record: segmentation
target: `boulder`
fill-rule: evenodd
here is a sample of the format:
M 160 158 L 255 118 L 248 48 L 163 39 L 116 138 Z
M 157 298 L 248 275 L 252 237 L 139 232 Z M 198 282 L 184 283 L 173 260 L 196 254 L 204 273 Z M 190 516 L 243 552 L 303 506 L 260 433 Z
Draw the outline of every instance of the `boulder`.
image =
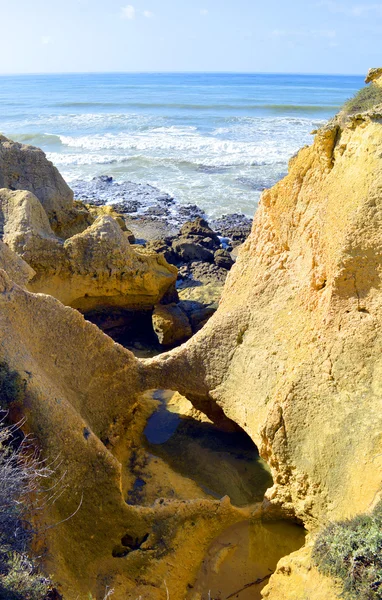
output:
M 240 213 L 234 213 L 229 215 L 225 215 L 213 221 L 213 226 L 217 233 L 228 240 L 233 247 L 236 247 L 244 242 L 250 234 L 253 220 Z
M 152 318 L 154 330 L 161 345 L 166 346 L 172 346 L 189 338 L 192 334 L 190 323 L 186 315 L 177 304 L 173 303 L 171 304 L 163 305 L 159 305 L 155 307 Z
M 186 222 L 182 227 L 180 231 L 180 235 L 184 237 L 197 236 L 203 238 L 209 238 L 219 245 L 220 245 L 220 240 L 216 233 L 211 229 L 206 220 L 200 217 L 198 217 L 192 221 Z
M 157 240 L 151 240 L 147 242 L 145 247 L 147 251 L 152 252 L 158 253 L 163 255 L 168 263 L 172 264 L 176 264 L 178 258 L 176 254 L 172 248 L 165 240 L 159 239 Z
M 218 249 L 214 254 L 214 261 L 217 266 L 224 269 L 229 270 L 230 270 L 234 263 L 233 259 L 228 251 L 223 249 Z
M 32 146 L 21 144 L 0 136 L 0 187 L 15 190 L 27 190 L 33 193 L 40 201 L 51 220 L 60 220 L 61 215 L 73 207 L 73 193 L 56 168 L 46 157 L 45 153 L 40 149 Z
M 163 256 L 140 253 L 131 246 L 126 235 L 115 220 L 109 216 L 98 217 L 94 223 L 83 232 L 69 238 L 65 242 L 56 236 L 52 230 L 46 213 L 38 199 L 31 192 L 2 189 L 0 193 L 0 226 L 3 232 L 3 241 L 32 267 L 36 274 L 27 285 L 31 291 L 50 294 L 66 304 L 85 311 L 108 307 L 115 307 L 137 309 L 149 309 L 159 302 L 176 280 L 177 269 L 166 262 Z
M 196 261 L 213 262 L 214 256 L 212 252 L 198 243 L 198 240 L 196 236 L 192 238 L 182 236 L 175 239 L 172 244 L 172 249 L 177 255 L 180 261 L 189 262 Z

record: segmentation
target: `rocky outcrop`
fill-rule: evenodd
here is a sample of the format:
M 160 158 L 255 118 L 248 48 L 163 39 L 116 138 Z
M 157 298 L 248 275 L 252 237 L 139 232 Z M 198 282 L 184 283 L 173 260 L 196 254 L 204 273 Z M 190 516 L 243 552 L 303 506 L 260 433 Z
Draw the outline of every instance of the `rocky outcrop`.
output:
M 155 381 L 179 391 L 213 419 L 223 418 L 216 408 L 248 432 L 271 467 L 275 484 L 266 494 L 268 506 L 275 513 L 295 517 L 313 532 L 329 520 L 340 519 L 368 510 L 381 487 L 382 450 L 381 441 L 382 419 L 381 400 L 382 298 L 380 288 L 382 269 L 382 139 L 381 114 L 375 109 L 348 121 L 342 128 L 335 121 L 318 132 L 313 145 L 303 149 L 290 162 L 288 177 L 263 194 L 251 235 L 240 251 L 238 259 L 228 278 L 218 310 L 201 331 L 182 347 L 148 362 L 147 369 Z M 307 597 L 291 593 L 290 598 Z
M 98 217 L 94 223 L 83 232 L 71 237 L 64 241 L 56 236 L 52 230 L 47 214 L 38 199 L 31 192 L 2 189 L 0 193 L 0 226 L 3 232 L 3 241 L 26 262 L 36 273 L 27 286 L 31 291 L 49 294 L 66 304 L 85 311 L 103 307 L 140 308 L 150 308 L 157 304 L 176 280 L 177 268 L 167 264 L 164 258 L 155 254 L 149 255 L 136 252 L 128 241 L 128 232 L 122 230 L 119 224 L 110 216 Z
M 137 463 L 148 460 L 143 449 L 143 430 L 154 403 L 140 395 L 146 383 L 142 366 L 136 358 L 83 318 L 79 312 L 63 305 L 51 296 L 27 292 L 10 280 L 5 271 L 0 271 L 0 406 L 14 422 L 23 417 L 23 432 L 33 434 L 33 439 L 54 469 L 53 480 L 46 483 L 54 497 L 36 515 L 35 527 L 43 544 L 46 571 L 51 574 L 67 600 L 89 597 L 103 598 L 107 587 L 113 588 L 116 600 L 135 600 L 138 596 L 150 600 L 164 600 L 169 592 L 171 598 L 182 598 L 197 572 L 198 567 L 211 540 L 230 524 L 243 519 L 243 511 L 232 507 L 227 498 L 221 502 L 210 499 L 190 480 L 177 474 L 157 459 L 154 472 L 160 470 L 159 483 L 150 483 L 155 501 L 148 506 L 134 505 L 129 499 L 137 478 L 135 471 Z M 164 480 L 169 480 L 173 497 L 168 501 L 160 496 Z
M 73 207 L 73 194 L 58 171 L 47 158 L 41 149 L 31 146 L 21 144 L 0 136 L 0 187 L 12 190 L 27 190 L 33 193 L 40 201 L 50 218 L 55 221 L 59 221 L 62 216 Z
M 382 87 L 382 68 L 371 68 L 368 72 L 365 82 L 367 84 L 372 82 L 380 87 L 381 85 Z
M 41 149 L 31 146 L 18 143 L 0 135 L 0 188 L 7 188 L 11 190 L 25 190 L 34 194 L 39 200 L 49 219 L 52 228 L 59 236 L 66 237 L 84 229 L 89 225 L 89 214 L 80 207 L 73 205 L 73 193 L 56 168 L 46 157 Z
M 227 250 L 223 249 L 218 249 L 214 254 L 214 261 L 217 266 L 224 269 L 229 270 L 230 270 L 234 263 L 234 262 L 230 254 Z
M 342 591 L 311 566 L 311 543 L 316 532 L 328 522 L 368 511 L 381 491 L 382 447 L 382 361 L 382 160 L 381 107 L 331 123 L 318 132 L 312 146 L 304 148 L 290 162 L 288 176 L 263 194 L 250 237 L 240 249 L 238 260 L 230 273 L 217 311 L 199 332 L 183 346 L 149 360 L 137 360 L 71 309 L 49 296 L 31 294 L 14 285 L 1 271 L 0 316 L 2 337 L 0 360 L 19 376 L 20 385 L 10 414 L 27 416 L 26 428 L 33 432 L 48 457 L 60 454 L 64 471 L 68 472 L 68 490 L 47 512 L 49 524 L 73 516 L 46 534 L 50 557 L 60 557 L 49 565 L 71 600 L 81 591 L 102 594 L 106 584 L 116 588 L 115 598 L 183 598 L 212 536 L 228 524 L 243 517 L 225 501 L 159 501 L 149 506 L 133 506 L 124 502 L 136 483 L 134 466 L 141 461 L 141 435 L 152 406 L 138 395 L 145 389 L 176 389 L 220 427 L 241 427 L 252 438 L 272 470 L 274 485 L 267 491 L 262 510 L 269 517 L 286 516 L 304 524 L 311 534 L 307 547 L 280 562 L 263 595 L 270 599 L 335 600 Z M 110 281 L 120 297 L 119 279 L 115 277 L 122 252 L 130 252 L 120 228 L 111 217 L 101 217 L 88 230 L 64 242 L 53 235 L 32 197 L 20 199 L 28 208 L 25 222 L 5 198 L 4 232 L 15 249 L 54 246 L 68 264 L 87 267 L 80 277 L 88 277 L 93 264 L 100 265 L 101 240 L 106 240 L 111 267 L 100 288 L 96 282 L 91 292 L 97 294 Z M 20 237 L 7 230 L 7 220 L 26 237 Z

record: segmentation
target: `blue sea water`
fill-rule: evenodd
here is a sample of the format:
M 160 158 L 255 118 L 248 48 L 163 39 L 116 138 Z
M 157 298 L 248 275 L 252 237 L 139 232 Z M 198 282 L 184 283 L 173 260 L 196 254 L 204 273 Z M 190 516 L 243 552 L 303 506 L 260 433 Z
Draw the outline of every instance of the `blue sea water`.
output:
M 313 141 L 310 132 L 335 114 L 346 99 L 364 84 L 361 76 L 292 75 L 260 74 L 111 74 L 79 74 L 0 76 L 0 131 L 7 137 L 41 147 L 69 182 L 79 179 L 90 179 L 97 175 L 111 175 L 118 181 L 126 180 L 149 183 L 173 195 L 180 203 L 196 203 L 212 216 L 239 211 L 253 215 L 262 189 L 271 186 L 286 173 L 288 160 L 300 147 Z

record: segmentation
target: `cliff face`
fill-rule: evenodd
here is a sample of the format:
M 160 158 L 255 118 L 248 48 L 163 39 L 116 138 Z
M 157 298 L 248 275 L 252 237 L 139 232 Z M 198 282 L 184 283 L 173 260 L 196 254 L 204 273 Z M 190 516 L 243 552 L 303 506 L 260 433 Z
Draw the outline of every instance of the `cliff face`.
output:
M 251 233 L 227 282 L 218 311 L 199 334 L 179 349 L 148 362 L 147 367 L 153 378 L 182 393 L 213 418 L 221 418 L 220 410 L 248 432 L 271 467 L 275 483 L 266 496 L 271 508 L 296 516 L 312 531 L 330 520 L 339 519 L 369 510 L 381 488 L 382 448 L 382 361 L 382 298 L 380 289 L 382 268 L 382 106 L 357 117 L 341 127 L 335 121 L 318 132 L 312 146 L 304 148 L 291 160 L 288 176 L 263 194 Z

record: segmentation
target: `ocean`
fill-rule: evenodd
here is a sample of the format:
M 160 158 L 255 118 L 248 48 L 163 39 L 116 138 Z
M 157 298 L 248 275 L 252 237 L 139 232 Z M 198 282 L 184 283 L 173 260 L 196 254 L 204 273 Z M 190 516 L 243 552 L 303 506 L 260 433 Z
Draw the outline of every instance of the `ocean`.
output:
M 311 131 L 333 116 L 344 102 L 364 84 L 362 76 L 295 75 L 279 74 L 77 74 L 0 76 L 0 132 L 15 140 L 41 147 L 69 184 L 80 179 L 89 180 L 98 175 L 111 175 L 117 182 L 128 181 L 150 184 L 171 195 L 182 204 L 198 204 L 210 217 L 239 211 L 252 217 L 262 190 L 276 183 L 287 171 L 288 160 L 301 146 L 312 143 Z

